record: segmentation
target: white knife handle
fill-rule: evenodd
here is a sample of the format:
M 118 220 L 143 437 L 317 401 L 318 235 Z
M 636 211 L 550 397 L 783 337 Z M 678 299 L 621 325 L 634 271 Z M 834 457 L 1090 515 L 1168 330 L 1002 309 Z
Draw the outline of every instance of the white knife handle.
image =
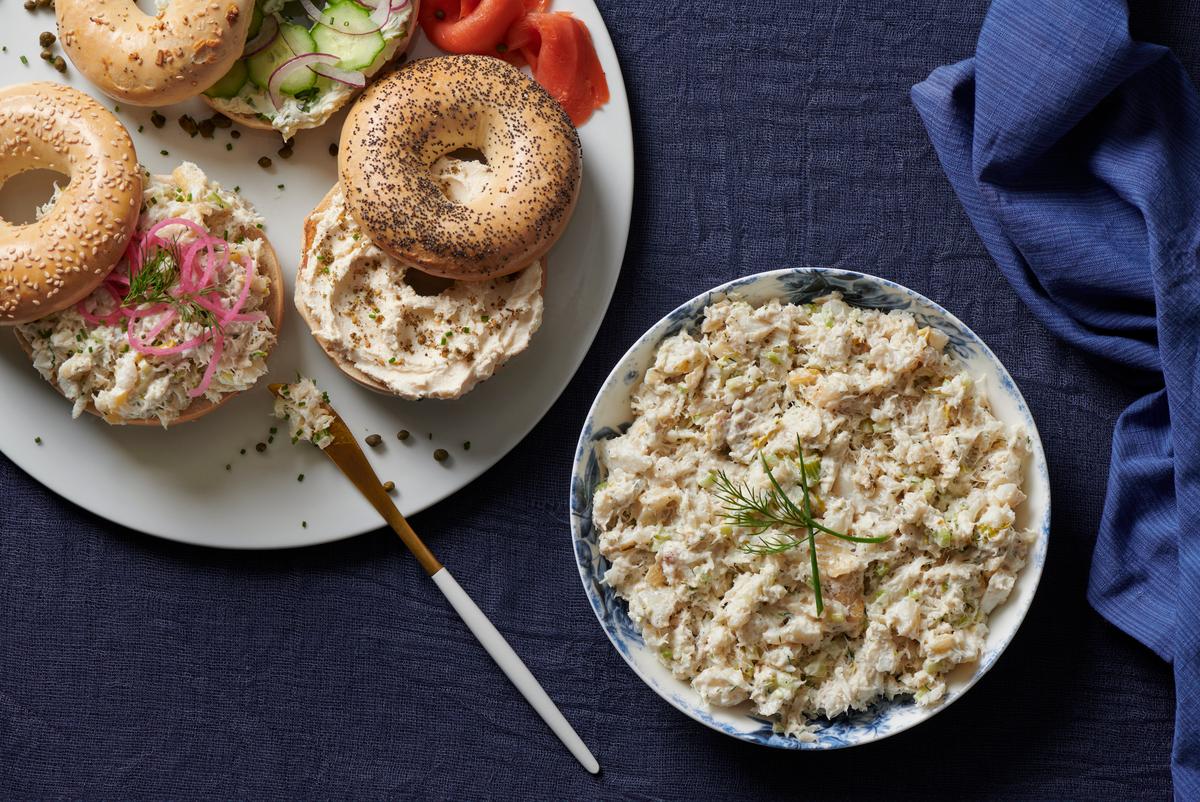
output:
M 444 567 L 432 575 L 433 580 L 484 648 L 519 691 L 584 768 L 592 774 L 599 773 L 599 763 L 520 658 L 486 616 Z

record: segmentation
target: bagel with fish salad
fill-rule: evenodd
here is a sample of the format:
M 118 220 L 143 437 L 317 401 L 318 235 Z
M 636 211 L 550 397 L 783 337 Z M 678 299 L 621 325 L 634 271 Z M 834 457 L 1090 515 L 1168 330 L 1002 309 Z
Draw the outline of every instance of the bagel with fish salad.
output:
M 519 272 L 481 281 L 442 279 L 425 274 L 387 255 L 366 236 L 348 210 L 344 190 L 338 183 L 306 219 L 303 257 L 296 281 L 295 306 L 324 352 L 347 376 L 370 389 L 407 399 L 458 398 L 492 375 L 512 357 L 525 350 L 542 322 L 545 256 Z
M 168 175 L 140 175 L 144 188 L 137 225 L 124 254 L 89 295 L 68 308 L 16 327 L 16 335 L 39 373 L 73 404 L 73 417 L 89 411 L 111 424 L 170 426 L 200 418 L 256 383 L 267 371 L 266 360 L 274 345 L 283 313 L 283 282 L 278 258 L 262 232 L 263 220 L 240 196 L 209 180 L 195 164 L 184 163 Z M 66 189 L 52 203 L 51 209 L 65 202 Z
M 24 225 L 0 220 L 0 325 L 20 324 L 72 306 L 98 287 L 124 252 L 138 218 L 142 194 L 142 177 L 132 139 L 116 117 L 93 98 L 75 89 L 54 83 L 33 83 L 0 89 L 0 184 L 24 172 L 46 168 L 66 175 L 69 182 L 36 221 Z
M 75 67 L 104 93 L 120 101 L 141 106 L 174 104 L 196 96 L 224 76 L 239 59 L 255 16 L 255 0 L 171 0 L 160 4 L 157 14 L 151 15 L 140 10 L 135 0 L 56 0 L 55 9 L 60 41 Z
M 216 110 L 248 128 L 277 131 L 287 141 L 299 131 L 322 126 L 392 62 L 408 53 L 416 29 L 419 0 L 300 0 L 299 5 L 281 0 L 259 0 L 251 29 L 239 56 L 224 75 L 205 89 L 202 98 Z

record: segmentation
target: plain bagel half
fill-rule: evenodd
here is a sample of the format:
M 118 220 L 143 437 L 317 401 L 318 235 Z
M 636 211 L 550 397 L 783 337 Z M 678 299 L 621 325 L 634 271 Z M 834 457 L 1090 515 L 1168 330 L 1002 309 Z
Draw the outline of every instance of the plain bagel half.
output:
M 141 11 L 134 0 L 56 0 L 55 7 L 60 41 L 75 67 L 109 96 L 132 104 L 144 106 L 174 104 L 200 94 L 223 76 L 243 52 L 255 0 L 173 0 L 154 17 Z
M 484 280 L 517 272 L 546 254 L 566 229 L 575 208 L 582 178 L 582 153 L 578 133 L 560 105 L 541 86 L 501 59 L 481 56 L 446 56 L 415 61 L 369 87 L 352 109 L 343 128 L 339 153 L 339 175 L 350 211 L 375 245 L 399 261 L 436 276 L 465 280 Z M 449 192 L 443 166 L 464 150 L 479 152 L 481 162 L 456 162 L 465 193 Z

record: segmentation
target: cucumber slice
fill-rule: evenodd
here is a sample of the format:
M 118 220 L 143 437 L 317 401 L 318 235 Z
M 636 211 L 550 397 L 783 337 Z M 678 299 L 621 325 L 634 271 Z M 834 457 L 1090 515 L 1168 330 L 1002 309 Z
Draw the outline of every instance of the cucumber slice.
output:
M 250 80 L 261 89 L 267 89 L 271 76 L 278 67 L 296 56 L 316 51 L 314 40 L 306 28 L 283 21 L 280 25 L 280 34 L 270 46 L 246 59 Z M 282 93 L 294 95 L 315 86 L 318 76 L 307 68 L 295 72 L 286 79 L 279 88 Z
M 322 14 L 322 22 L 314 24 L 311 31 L 317 51 L 338 56 L 340 60 L 336 66 L 348 70 L 361 70 L 370 66 L 385 48 L 384 36 L 378 31 L 371 31 L 377 26 L 371 21 L 369 11 L 351 0 L 340 0 L 326 7 Z
M 260 31 L 263 23 L 263 13 L 258 2 L 256 2 L 253 8 L 251 21 L 246 38 L 249 41 L 256 37 Z
M 227 74 L 205 92 L 207 96 L 215 98 L 233 98 L 238 94 L 247 81 L 249 72 L 245 59 L 238 59 L 233 65 Z

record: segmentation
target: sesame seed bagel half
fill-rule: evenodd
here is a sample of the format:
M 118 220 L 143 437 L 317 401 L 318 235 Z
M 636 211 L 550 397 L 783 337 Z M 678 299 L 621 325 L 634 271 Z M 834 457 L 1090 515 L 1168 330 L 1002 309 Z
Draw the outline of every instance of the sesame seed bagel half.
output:
M 225 75 L 243 51 L 256 0 L 174 0 L 153 16 L 142 11 L 134 0 L 57 0 L 55 7 L 60 41 L 75 67 L 106 94 L 120 101 L 143 106 L 175 104 L 200 94 Z
M 87 94 L 57 83 L 32 83 L 0 89 L 0 184 L 19 174 L 43 168 L 64 174 L 70 180 L 38 220 L 24 225 L 0 220 L 0 325 L 17 325 L 65 309 L 90 294 L 120 260 L 138 219 L 142 198 L 142 178 L 135 150 L 129 134 L 114 115 Z

